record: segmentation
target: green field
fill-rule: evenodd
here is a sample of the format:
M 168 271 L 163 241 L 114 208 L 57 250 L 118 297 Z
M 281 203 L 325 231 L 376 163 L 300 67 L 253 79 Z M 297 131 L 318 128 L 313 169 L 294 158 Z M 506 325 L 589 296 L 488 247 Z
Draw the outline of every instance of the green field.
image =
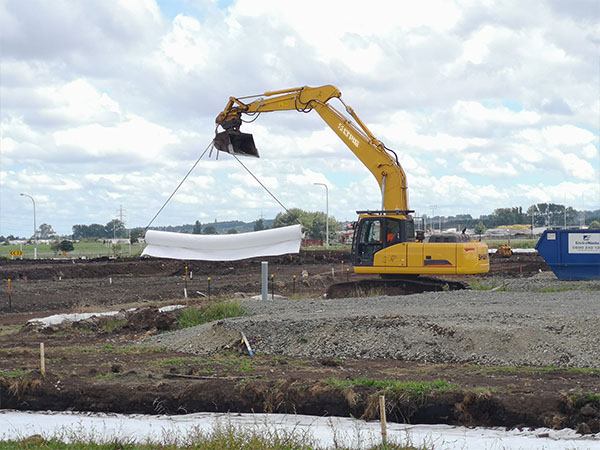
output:
M 64 257 L 60 251 L 57 255 L 51 250 L 50 245 L 44 244 L 38 244 L 37 249 L 38 258 L 79 258 L 81 257 L 92 258 L 115 255 L 124 257 L 131 256 L 139 256 L 146 244 L 135 243 L 130 246 L 126 244 L 122 244 L 114 249 L 108 244 L 104 244 L 101 242 L 82 242 L 74 243 L 74 250 L 69 252 Z M 34 255 L 34 244 L 28 244 L 23 246 L 15 245 L 0 245 L 0 257 L 19 259 L 21 256 L 11 256 L 9 251 L 14 251 L 23 250 L 23 259 L 32 259 Z
M 68 252 L 64 257 L 60 252 L 56 254 L 51 250 L 49 245 L 45 244 L 38 244 L 37 251 L 38 258 L 81 258 L 79 257 L 93 258 L 105 256 L 119 256 L 123 257 L 134 256 L 139 256 L 146 244 L 138 243 L 130 245 L 122 244 L 115 252 L 111 245 L 95 241 L 83 241 L 74 244 L 74 251 Z M 33 243 L 21 246 L 17 245 L 0 245 L 0 258 L 10 258 L 19 259 L 20 256 L 11 256 L 9 252 L 14 251 L 23 250 L 23 259 L 32 259 L 34 255 L 34 248 Z M 534 248 L 538 239 L 511 239 L 510 244 L 512 248 Z M 490 248 L 496 248 L 500 245 L 509 243 L 507 239 L 495 239 L 493 240 L 483 240 Z M 350 246 L 347 245 L 331 244 L 330 251 L 350 251 Z M 302 250 L 309 250 L 319 251 L 326 250 L 325 246 L 304 248 Z

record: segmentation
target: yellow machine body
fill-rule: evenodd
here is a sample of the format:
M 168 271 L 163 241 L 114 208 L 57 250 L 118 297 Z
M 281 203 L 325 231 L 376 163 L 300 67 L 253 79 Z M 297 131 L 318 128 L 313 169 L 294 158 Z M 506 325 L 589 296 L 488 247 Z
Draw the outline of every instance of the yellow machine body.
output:
M 413 223 L 401 214 L 378 214 L 376 215 L 361 215 L 356 227 L 353 243 L 353 256 L 354 272 L 387 275 L 413 275 L 470 274 L 487 273 L 489 269 L 488 247 L 485 243 L 472 241 L 460 242 L 460 235 L 447 235 L 456 242 L 419 242 L 413 239 L 403 237 L 411 234 L 411 230 L 407 228 Z

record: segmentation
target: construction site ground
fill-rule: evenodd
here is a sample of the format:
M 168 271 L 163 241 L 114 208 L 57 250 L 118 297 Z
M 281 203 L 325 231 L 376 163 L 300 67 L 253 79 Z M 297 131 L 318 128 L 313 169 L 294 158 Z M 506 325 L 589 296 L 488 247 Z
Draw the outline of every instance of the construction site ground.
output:
M 327 300 L 321 297 L 331 283 L 358 279 L 351 272 L 348 253 L 319 251 L 269 258 L 270 294 L 285 296 L 291 300 L 270 299 L 267 306 L 248 298 L 260 293 L 261 259 L 233 262 L 178 261 L 157 259 L 41 260 L 1 260 L 0 277 L 4 286 L 0 295 L 0 409 L 41 410 L 66 410 L 158 414 L 182 414 L 202 411 L 269 412 L 377 418 L 378 395 L 386 394 L 389 420 L 417 423 L 442 423 L 481 426 L 574 428 L 583 433 L 600 433 L 600 361 L 592 355 L 598 343 L 600 324 L 600 287 L 598 282 L 557 282 L 538 254 L 516 254 L 509 258 L 492 257 L 490 274 L 458 278 L 484 290 L 428 293 L 409 296 Z M 197 307 L 236 297 L 249 315 L 177 331 L 176 319 L 181 309 L 162 312 L 158 308 L 169 305 Z M 119 315 L 44 326 L 28 324 L 29 320 L 55 314 L 118 311 Z M 46 376 L 40 373 L 40 343 L 44 343 Z M 239 336 L 243 330 L 256 353 L 252 357 Z

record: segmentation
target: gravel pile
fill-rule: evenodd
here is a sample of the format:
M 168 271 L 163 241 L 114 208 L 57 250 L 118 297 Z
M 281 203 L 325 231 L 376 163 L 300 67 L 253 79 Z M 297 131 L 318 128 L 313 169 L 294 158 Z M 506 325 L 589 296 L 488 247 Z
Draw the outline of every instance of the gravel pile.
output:
M 460 291 L 428 293 L 405 296 L 340 299 L 261 300 L 244 300 L 248 316 L 224 320 L 154 337 L 148 341 L 154 345 L 163 345 L 172 350 L 201 354 L 209 354 L 237 344 L 243 330 L 256 353 L 302 357 L 333 358 L 384 358 L 431 363 L 469 363 L 489 365 L 522 365 L 600 368 L 600 291 L 572 290 L 568 291 L 542 293 L 499 291 Z

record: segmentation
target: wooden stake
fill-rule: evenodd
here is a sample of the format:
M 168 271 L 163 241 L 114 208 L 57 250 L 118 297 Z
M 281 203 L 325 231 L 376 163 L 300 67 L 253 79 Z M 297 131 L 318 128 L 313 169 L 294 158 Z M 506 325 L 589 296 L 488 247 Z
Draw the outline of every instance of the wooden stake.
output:
M 44 343 L 40 343 L 40 371 L 42 376 L 45 376 L 46 374 L 45 361 L 45 356 Z
M 12 300 L 11 295 L 12 297 L 11 284 L 11 279 L 8 279 L 8 293 L 9 305 L 9 309 L 13 308 L 12 307 Z
M 184 287 L 184 298 L 188 299 L 187 289 L 188 271 L 188 266 L 185 266 L 185 270 Z
M 381 427 L 382 441 L 383 446 L 387 446 L 387 430 L 386 417 L 385 400 L 385 396 L 380 394 L 379 398 L 380 414 Z

